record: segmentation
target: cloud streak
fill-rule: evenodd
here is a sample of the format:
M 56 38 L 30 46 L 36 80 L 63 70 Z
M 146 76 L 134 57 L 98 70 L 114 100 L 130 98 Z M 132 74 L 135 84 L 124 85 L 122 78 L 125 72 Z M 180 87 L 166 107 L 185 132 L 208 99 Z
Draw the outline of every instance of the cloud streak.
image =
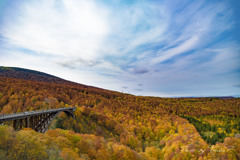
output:
M 240 88 L 240 84 L 237 84 L 235 85 L 232 86 L 235 87 Z

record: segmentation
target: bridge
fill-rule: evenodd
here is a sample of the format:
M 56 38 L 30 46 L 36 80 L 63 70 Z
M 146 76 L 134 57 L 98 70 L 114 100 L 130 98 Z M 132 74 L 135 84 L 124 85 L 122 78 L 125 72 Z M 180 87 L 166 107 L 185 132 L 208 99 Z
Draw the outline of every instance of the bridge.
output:
M 27 128 L 31 128 L 37 132 L 43 133 L 46 132 L 52 121 L 59 113 L 64 112 L 65 112 L 68 117 L 72 117 L 75 118 L 74 111 L 77 109 L 74 107 L 64 107 L 66 108 L 62 108 L 45 110 L 34 111 L 17 113 L 13 114 L 8 114 L 0 115 L 0 124 L 6 121 L 13 121 L 13 128 L 16 130 L 20 129 L 24 127 Z

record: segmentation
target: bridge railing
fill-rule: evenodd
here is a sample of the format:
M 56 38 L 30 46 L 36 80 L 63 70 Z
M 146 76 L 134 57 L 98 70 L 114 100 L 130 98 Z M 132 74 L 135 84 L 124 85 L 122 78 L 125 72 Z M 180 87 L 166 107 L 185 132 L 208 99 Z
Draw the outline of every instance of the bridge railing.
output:
M 50 109 L 46 110 L 32 111 L 21 112 L 19 113 L 5 114 L 0 115 L 0 119 L 15 117 L 27 115 L 37 114 L 47 112 L 45 113 L 50 112 L 59 111 L 71 109 L 73 109 L 76 107 L 63 107 L 65 108 Z
M 15 113 L 11 114 L 6 114 L 0 115 L 0 118 L 4 117 L 5 118 L 9 117 L 18 116 L 19 114 L 19 116 L 23 114 L 21 113 Z

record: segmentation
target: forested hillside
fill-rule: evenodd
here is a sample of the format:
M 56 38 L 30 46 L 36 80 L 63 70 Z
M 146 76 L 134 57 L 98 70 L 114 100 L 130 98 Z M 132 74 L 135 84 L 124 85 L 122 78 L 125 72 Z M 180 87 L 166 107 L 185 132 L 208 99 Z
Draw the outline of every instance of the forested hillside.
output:
M 41 81 L 29 78 L 23 78 L 17 79 L 10 76 L 4 76 L 0 77 L 0 113 L 4 114 L 73 106 L 77 108 L 75 112 L 76 119 L 69 118 L 63 113 L 55 119 L 50 128 L 45 134 L 37 133 L 31 129 L 26 129 L 19 131 L 14 131 L 9 121 L 0 126 L 0 159 L 97 159 L 101 160 L 106 159 L 148 159 L 152 160 L 167 159 L 240 159 L 240 98 L 223 99 L 215 98 L 167 98 L 145 97 L 136 96 L 72 83 L 58 83 L 46 80 L 38 73 L 34 73 L 36 77 L 40 76 Z M 11 72 L 11 68 L 5 68 L 4 74 L 7 75 Z M 28 77 L 35 77 L 27 71 Z M 94 108 L 85 107 L 93 104 Z

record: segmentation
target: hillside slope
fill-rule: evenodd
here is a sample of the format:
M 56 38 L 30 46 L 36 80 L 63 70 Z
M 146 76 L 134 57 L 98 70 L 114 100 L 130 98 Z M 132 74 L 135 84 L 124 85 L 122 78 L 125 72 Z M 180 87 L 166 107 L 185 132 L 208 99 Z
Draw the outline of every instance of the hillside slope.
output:
M 62 84 L 75 85 L 80 86 L 84 88 L 91 88 L 102 89 L 96 87 L 85 85 L 73 82 L 57 77 L 46 73 L 33 70 L 21 68 L 13 67 L 6 67 L 0 66 L 0 77 L 4 77 L 20 79 L 33 81 L 44 82 L 48 82 L 56 84 Z
M 229 99 L 209 98 L 160 98 L 135 96 L 81 85 L 72 85 L 69 83 L 56 83 L 43 81 L 38 81 L 19 78 L 25 76 L 20 74 L 18 78 L 13 78 L 0 76 L 0 114 L 4 114 L 35 110 L 74 106 L 77 108 L 75 112 L 76 119 L 69 118 L 64 113 L 55 119 L 51 126 L 53 130 L 49 130 L 46 134 L 40 134 L 28 129 L 14 132 L 11 127 L 4 126 L 0 126 L 0 159 L 30 159 L 38 152 L 41 154 L 36 159 L 56 159 L 70 159 L 69 155 L 73 155 L 72 159 L 148 159 L 152 160 L 157 159 L 240 159 L 240 139 L 237 137 L 240 132 L 240 107 L 240 98 Z M 25 150 L 16 148 L 27 146 L 34 146 L 39 143 L 40 148 L 28 147 Z M 94 105 L 93 108 L 84 107 L 88 105 Z M 12 125 L 8 121 L 5 125 Z M 55 129 L 60 128 L 65 130 Z
M 20 79 L 36 81 L 45 82 L 50 82 L 62 84 L 72 83 L 72 82 L 64 80 L 60 78 L 56 77 L 52 75 L 41 72 L 36 71 L 27 69 L 12 67 L 6 67 L 0 66 L 0 76 L 3 77 L 15 78 Z

